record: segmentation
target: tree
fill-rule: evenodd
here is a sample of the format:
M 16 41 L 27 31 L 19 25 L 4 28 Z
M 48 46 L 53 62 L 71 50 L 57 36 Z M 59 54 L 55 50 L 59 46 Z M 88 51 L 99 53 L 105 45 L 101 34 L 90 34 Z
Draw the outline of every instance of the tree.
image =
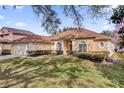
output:
M 112 23 L 116 24 L 116 29 L 117 37 L 119 37 L 118 40 L 120 45 L 124 45 L 124 6 L 122 5 L 118 6 L 117 8 L 113 9 L 113 14 L 110 19 L 112 22 Z
M 123 22 L 124 20 L 123 21 L 124 17 L 124 6 L 122 5 L 118 6 L 117 8 L 113 9 L 113 14 L 110 19 L 112 22 L 112 23 L 117 24 L 119 24 Z
M 100 34 L 112 37 L 114 36 L 114 32 L 110 31 L 102 31 L 102 33 L 100 33 Z
M 84 14 L 85 15 L 89 16 L 93 18 L 97 18 L 102 16 L 104 16 L 102 15 L 106 13 L 102 10 L 111 6 L 105 5 L 86 5 L 88 6 L 84 5 L 86 6 L 80 5 L 66 5 L 62 6 L 46 5 L 33 5 L 31 6 L 34 12 L 41 20 L 41 27 L 43 27 L 46 32 L 47 30 L 47 32 L 52 34 L 56 31 L 58 31 L 58 29 L 61 24 L 61 20 L 58 15 L 57 10 L 56 12 L 55 7 L 59 7 L 63 12 L 64 15 L 72 19 L 74 24 L 75 24 L 75 27 L 76 25 L 79 29 L 79 31 L 82 26 L 84 18 Z M 3 9 L 6 9 L 7 6 L 3 6 Z M 81 11 L 84 10 L 85 12 L 85 14 Z M 14 7 L 15 10 L 16 8 L 16 6 L 12 6 Z

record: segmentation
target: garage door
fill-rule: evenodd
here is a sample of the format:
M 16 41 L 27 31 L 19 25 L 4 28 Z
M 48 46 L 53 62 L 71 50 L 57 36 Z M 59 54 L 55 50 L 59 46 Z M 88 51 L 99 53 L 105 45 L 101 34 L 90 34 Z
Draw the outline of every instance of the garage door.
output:
M 15 45 L 14 46 L 14 54 L 17 55 L 27 55 L 27 51 L 26 53 L 27 49 L 27 44 L 17 44 Z
M 0 45 L 0 56 L 2 53 L 2 45 Z

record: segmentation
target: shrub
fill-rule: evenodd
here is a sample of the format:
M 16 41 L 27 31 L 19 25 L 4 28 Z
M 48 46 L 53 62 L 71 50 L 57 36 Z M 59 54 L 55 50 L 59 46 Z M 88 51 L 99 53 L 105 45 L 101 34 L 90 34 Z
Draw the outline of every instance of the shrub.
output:
M 37 50 L 35 51 L 27 51 L 29 56 L 36 56 L 49 54 L 51 53 L 51 50 Z
M 2 50 L 2 55 L 10 55 L 11 54 L 11 50 L 7 49 L 3 49 L 5 50 Z
M 94 53 L 90 52 L 86 52 L 84 53 L 75 53 L 74 56 L 77 56 L 79 58 L 90 60 L 94 62 L 102 62 L 108 55 L 108 53 L 100 52 Z
M 68 55 L 73 55 L 74 53 L 74 51 L 66 51 Z
M 59 55 L 63 54 L 63 51 L 61 50 L 56 50 L 57 55 Z

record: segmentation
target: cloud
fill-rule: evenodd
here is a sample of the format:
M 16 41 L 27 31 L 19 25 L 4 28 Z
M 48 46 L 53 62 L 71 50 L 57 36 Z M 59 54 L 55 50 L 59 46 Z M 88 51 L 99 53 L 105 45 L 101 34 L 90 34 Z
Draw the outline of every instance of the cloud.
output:
M 109 21 L 107 20 L 103 22 L 104 25 L 109 24 Z
M 108 13 L 114 11 L 112 10 L 118 7 L 118 5 L 112 5 L 112 6 L 104 8 L 99 11 L 102 13 Z
M 108 29 L 110 27 L 108 25 L 104 25 L 103 28 L 104 29 Z
M 3 20 L 5 17 L 1 15 L 0 16 L 0 20 Z
M 12 21 L 7 21 L 6 24 L 8 24 L 12 23 Z
M 112 7 L 113 9 L 118 7 L 118 5 L 112 5 Z
M 24 8 L 24 6 L 15 6 L 17 7 L 15 8 L 20 10 Z
M 19 10 L 21 10 L 25 7 L 21 5 L 20 5 L 16 5 L 16 9 Z M 11 8 L 15 7 L 13 6 L 15 5 L 10 5 Z
M 21 26 L 26 26 L 26 23 L 22 22 L 18 22 L 14 25 L 18 26 L 23 27 Z

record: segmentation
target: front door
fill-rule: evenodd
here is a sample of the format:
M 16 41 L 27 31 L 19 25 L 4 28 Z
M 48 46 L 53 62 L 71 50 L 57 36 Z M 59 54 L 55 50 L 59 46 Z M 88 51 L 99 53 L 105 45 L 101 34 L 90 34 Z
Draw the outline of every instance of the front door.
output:
M 72 41 L 70 41 L 70 51 L 72 51 Z
M 2 45 L 0 45 L 0 56 L 2 53 Z

